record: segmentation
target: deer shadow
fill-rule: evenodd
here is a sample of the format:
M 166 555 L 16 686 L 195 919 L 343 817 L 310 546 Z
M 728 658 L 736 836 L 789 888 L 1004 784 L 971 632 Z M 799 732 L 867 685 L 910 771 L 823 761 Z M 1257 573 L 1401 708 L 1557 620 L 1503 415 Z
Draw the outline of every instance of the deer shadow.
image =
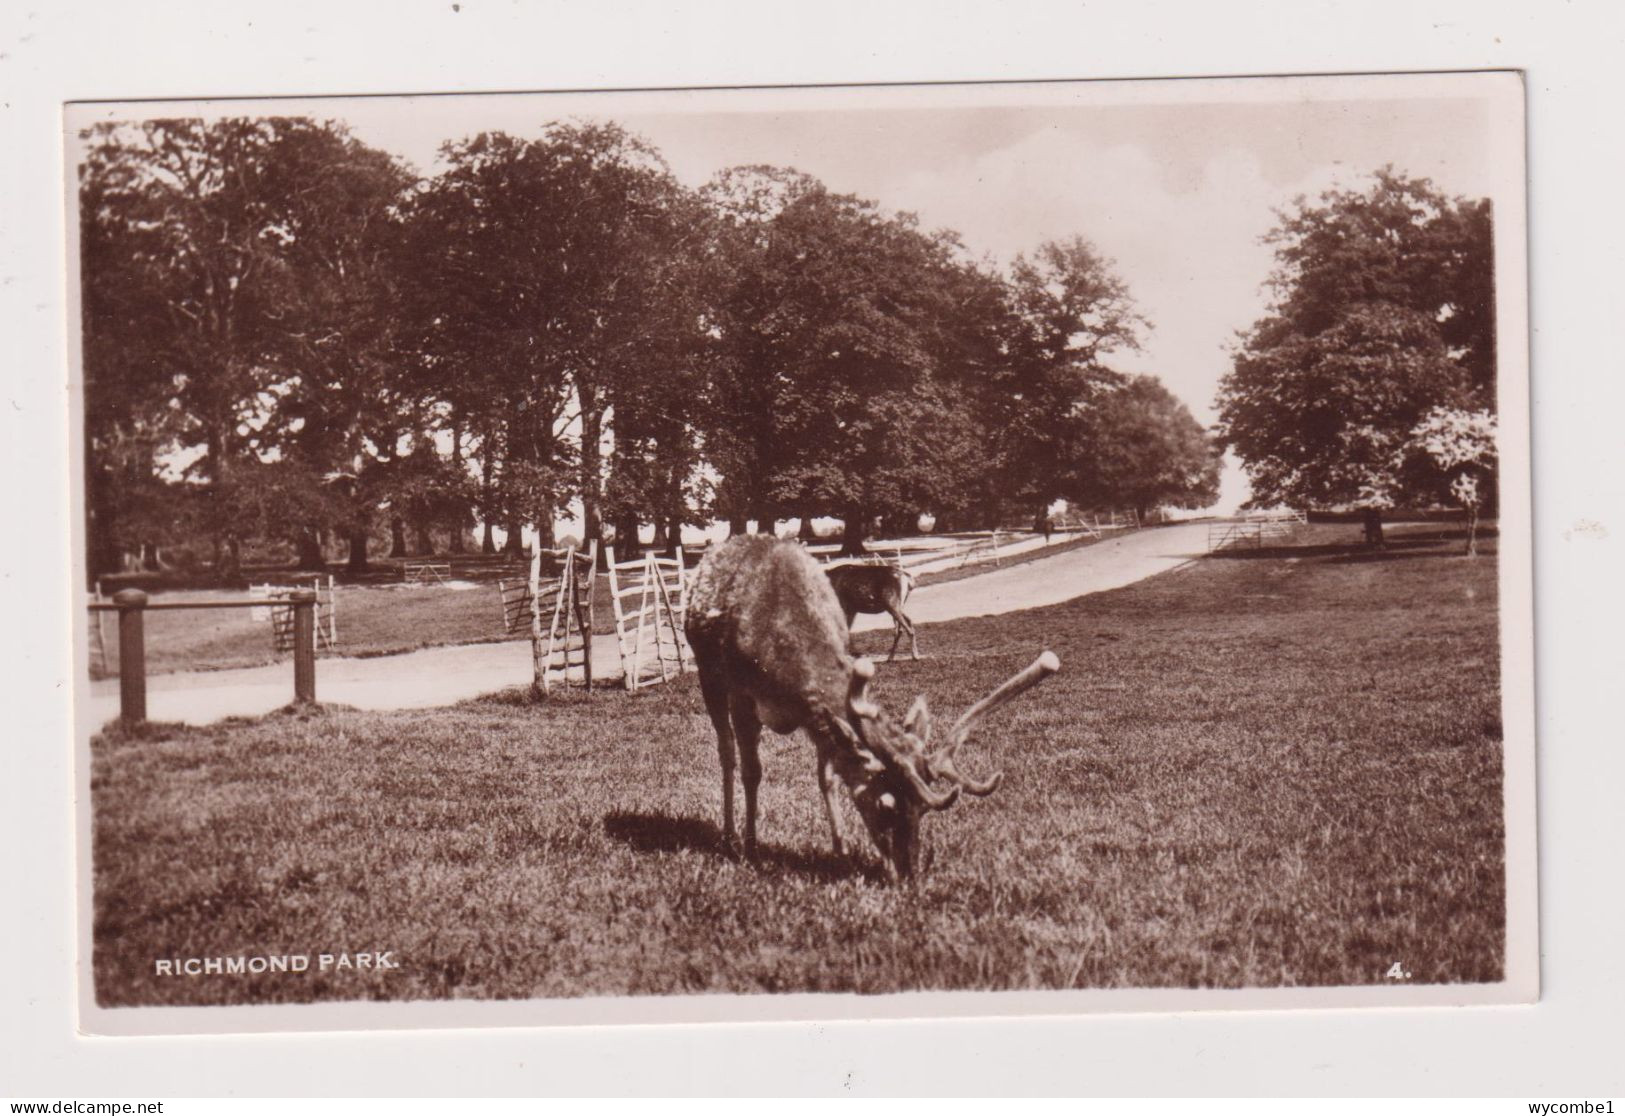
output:
M 708 821 L 662 813 L 616 811 L 604 815 L 604 829 L 607 836 L 623 843 L 639 853 L 691 851 L 729 861 L 742 861 L 744 857 L 727 845 L 718 826 Z M 759 871 L 801 876 L 827 882 L 859 877 L 874 883 L 886 883 L 887 876 L 877 866 L 837 856 L 832 851 L 812 852 L 761 842 L 750 861 Z

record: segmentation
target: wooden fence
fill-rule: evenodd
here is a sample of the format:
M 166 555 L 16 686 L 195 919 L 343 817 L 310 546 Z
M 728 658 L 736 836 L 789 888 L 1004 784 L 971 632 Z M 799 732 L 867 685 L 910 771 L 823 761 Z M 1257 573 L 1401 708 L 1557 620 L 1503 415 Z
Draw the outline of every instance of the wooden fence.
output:
M 144 591 L 127 588 L 115 594 L 110 602 L 94 601 L 88 607 L 95 618 L 105 612 L 116 612 L 118 619 L 120 701 L 120 721 L 127 726 L 139 725 L 147 719 L 144 620 L 145 612 L 159 610 L 230 608 L 264 608 L 267 601 L 255 598 L 220 601 L 165 602 L 153 603 Z M 300 589 L 289 594 L 288 601 L 293 617 L 293 637 L 294 699 L 297 704 L 314 703 L 316 699 L 315 668 L 317 594 L 314 590 Z
M 504 632 L 511 634 L 527 631 L 531 628 L 535 617 L 535 600 L 531 593 L 530 581 L 524 569 L 510 573 L 510 579 L 497 579 L 497 586 L 501 604 Z
M 592 687 L 593 590 L 597 563 L 597 542 L 592 542 L 584 554 L 572 546 L 563 552 L 558 576 L 545 579 L 541 577 L 542 550 L 537 550 L 532 556 L 529 584 L 531 602 L 531 636 L 533 659 L 533 690 L 540 694 L 549 693 L 555 676 L 567 688 L 573 680 L 572 671 L 579 669 L 579 680 L 590 695 Z
M 446 583 L 450 578 L 451 568 L 450 562 L 418 561 L 403 562 L 402 571 L 403 581 L 414 584 Z
M 944 569 L 992 561 L 997 567 L 1002 561 L 1001 547 L 1006 547 L 1019 533 L 996 529 L 985 536 L 951 542 L 945 545 L 922 549 L 894 547 L 868 551 L 860 556 L 843 555 L 838 546 L 809 548 L 814 557 L 823 565 L 850 564 L 892 565 L 906 570 L 935 563 L 945 563 Z
M 295 636 L 295 613 L 286 600 L 291 592 L 306 589 L 316 592 L 317 600 L 312 636 L 316 649 L 336 649 L 338 642 L 336 619 L 336 593 L 333 575 L 311 575 L 307 578 L 286 583 L 269 583 L 250 586 L 250 592 L 264 601 L 264 608 L 254 613 L 255 619 L 268 619 L 271 625 L 274 650 L 288 651 L 293 649 Z
M 1291 510 L 1280 510 L 1271 512 L 1253 513 L 1236 520 L 1209 523 L 1207 535 L 1207 550 L 1211 553 L 1229 548 L 1249 546 L 1258 549 L 1277 540 L 1291 537 L 1297 527 L 1307 523 L 1307 513 Z
M 692 658 L 684 633 L 687 578 L 682 547 L 675 548 L 675 558 L 658 557 L 652 550 L 640 558 L 617 563 L 612 546 L 606 549 L 606 565 L 615 620 L 617 643 L 622 664 L 625 688 L 629 691 L 670 681 L 686 670 Z M 636 607 L 627 603 L 636 596 Z

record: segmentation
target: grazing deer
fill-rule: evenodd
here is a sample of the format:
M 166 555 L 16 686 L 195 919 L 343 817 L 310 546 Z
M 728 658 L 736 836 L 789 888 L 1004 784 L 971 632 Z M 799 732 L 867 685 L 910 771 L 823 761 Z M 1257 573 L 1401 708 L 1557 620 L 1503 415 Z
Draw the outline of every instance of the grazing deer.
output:
M 900 640 L 906 632 L 911 641 L 911 657 L 918 661 L 917 639 L 913 623 L 903 611 L 903 606 L 913 587 L 914 577 L 899 566 L 888 564 L 848 564 L 826 568 L 826 572 L 845 615 L 848 629 L 858 613 L 888 613 L 893 619 L 895 635 L 888 661 L 894 660 Z
M 731 848 L 736 844 L 733 803 L 736 744 L 745 795 L 744 853 L 754 855 L 757 842 L 757 791 L 761 775 L 758 746 L 763 724 L 783 735 L 804 728 L 816 747 L 817 773 L 836 856 L 846 853 L 835 797 L 835 776 L 844 782 L 893 881 L 909 877 L 917 867 L 921 820 L 926 813 L 951 807 L 962 792 L 983 797 L 998 788 L 1000 773 L 980 781 L 956 769 L 956 754 L 979 718 L 1058 670 L 1058 659 L 1049 651 L 962 715 L 939 746 L 931 746 L 931 718 L 923 698 L 917 698 L 900 723 L 883 712 L 867 695 L 874 668 L 868 660 L 851 658 L 841 606 L 824 572 L 799 544 L 765 536 L 734 536 L 710 552 L 697 570 L 690 592 L 685 630 L 698 666 L 702 694 L 717 735 L 723 778 L 724 837 Z

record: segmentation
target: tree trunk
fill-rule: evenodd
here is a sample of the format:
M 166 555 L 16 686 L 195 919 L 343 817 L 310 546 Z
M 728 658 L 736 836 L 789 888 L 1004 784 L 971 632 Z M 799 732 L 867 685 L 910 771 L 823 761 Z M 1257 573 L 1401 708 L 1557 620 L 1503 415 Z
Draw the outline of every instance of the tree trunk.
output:
M 236 581 L 241 579 L 241 541 L 224 510 L 230 502 L 230 449 L 228 445 L 229 427 L 223 418 L 211 424 L 205 442 L 206 448 L 205 461 L 208 473 L 214 514 L 214 569 L 217 579 L 224 581 Z
M 301 529 L 296 541 L 298 552 L 297 568 L 304 571 L 322 571 L 326 569 L 326 561 L 318 531 L 308 528 Z
M 388 556 L 392 558 L 403 558 L 409 556 L 405 533 L 405 526 L 404 519 L 397 515 L 390 518 L 391 541 L 392 539 L 391 550 Z
M 809 513 L 803 513 L 800 518 L 800 526 L 798 532 L 798 538 L 805 543 L 811 543 L 816 541 L 817 537 L 813 521 L 813 516 Z
M 624 560 L 636 556 L 639 551 L 639 524 L 635 513 L 625 513 L 615 518 L 615 544 L 618 560 Z
M 730 537 L 745 534 L 748 526 L 748 517 L 742 512 L 734 512 L 729 515 L 728 521 Z
M 350 531 L 348 535 L 349 550 L 347 564 L 347 570 L 352 574 L 362 574 L 371 570 L 368 555 L 369 531 L 363 528 Z
M 670 557 L 674 557 L 682 544 L 682 530 L 687 511 L 686 502 L 684 498 L 681 474 L 674 470 L 668 473 L 665 489 L 665 503 Z
M 459 555 L 465 553 L 466 544 L 465 539 L 467 528 L 467 508 L 459 508 L 451 524 L 449 539 L 449 553 Z M 460 480 L 466 477 L 461 439 L 461 415 L 454 409 L 451 427 L 452 440 L 451 455 L 455 473 Z
M 764 503 L 755 506 L 752 510 L 749 517 L 755 521 L 755 532 L 771 536 L 776 534 L 777 516 L 777 509 Z
M 417 554 L 421 556 L 433 556 L 435 552 L 432 530 L 428 525 L 420 523 L 415 526 L 415 532 L 417 536 Z
M 1466 508 L 1466 524 L 1467 530 L 1466 553 L 1468 557 L 1477 557 L 1476 542 L 1476 532 L 1479 516 L 1479 510 L 1477 505 L 1471 505 Z
M 1373 548 L 1381 548 L 1385 545 L 1383 532 L 1382 515 L 1381 509 L 1372 507 L 1363 509 L 1363 517 L 1364 539 L 1366 545 Z
M 233 531 L 228 531 L 225 536 L 225 547 L 223 564 L 218 569 L 219 580 L 237 582 L 242 580 L 241 557 L 241 538 Z
M 868 533 L 868 517 L 857 509 L 849 509 L 843 521 L 843 545 L 841 553 L 847 556 L 860 556 L 866 553 L 864 542 Z
M 545 500 L 540 507 L 537 514 L 536 528 L 539 548 L 544 549 L 558 549 L 558 543 L 556 527 L 557 509 L 552 500 Z
M 602 523 L 600 502 L 602 475 L 602 442 L 604 407 L 594 386 L 577 382 L 576 389 L 580 410 L 581 431 L 579 480 L 583 512 L 582 544 L 584 548 L 595 540 L 601 543 Z
M 492 493 L 494 477 L 494 461 L 491 438 L 488 433 L 482 445 L 481 490 L 480 512 L 483 523 L 481 550 L 484 555 L 494 555 L 496 551 L 493 532 L 492 511 Z

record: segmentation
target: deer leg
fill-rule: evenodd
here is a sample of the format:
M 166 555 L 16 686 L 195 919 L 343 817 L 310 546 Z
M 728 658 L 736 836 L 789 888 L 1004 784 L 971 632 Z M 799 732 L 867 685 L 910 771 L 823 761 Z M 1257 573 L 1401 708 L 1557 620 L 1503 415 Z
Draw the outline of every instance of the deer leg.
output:
M 754 857 L 757 845 L 757 793 L 762 773 L 758 748 L 762 727 L 753 699 L 739 693 L 731 702 L 734 734 L 738 743 L 745 802 L 745 822 L 744 847 L 747 857 Z
M 724 845 L 732 852 L 738 844 L 734 826 L 734 772 L 736 764 L 736 753 L 733 729 L 730 723 L 727 692 L 718 679 L 702 671 L 700 677 L 702 694 L 717 736 L 717 745 L 722 771 L 723 817 L 724 824 L 723 835 Z
M 901 638 L 906 633 L 911 641 L 911 654 L 913 659 L 918 660 L 919 656 L 914 626 L 908 617 L 898 608 L 887 608 L 894 622 L 894 640 L 888 660 L 894 659 Z
M 831 833 L 834 853 L 837 857 L 845 856 L 844 839 L 838 809 L 835 774 L 833 758 L 820 751 L 817 760 L 817 771 L 820 788 Z

